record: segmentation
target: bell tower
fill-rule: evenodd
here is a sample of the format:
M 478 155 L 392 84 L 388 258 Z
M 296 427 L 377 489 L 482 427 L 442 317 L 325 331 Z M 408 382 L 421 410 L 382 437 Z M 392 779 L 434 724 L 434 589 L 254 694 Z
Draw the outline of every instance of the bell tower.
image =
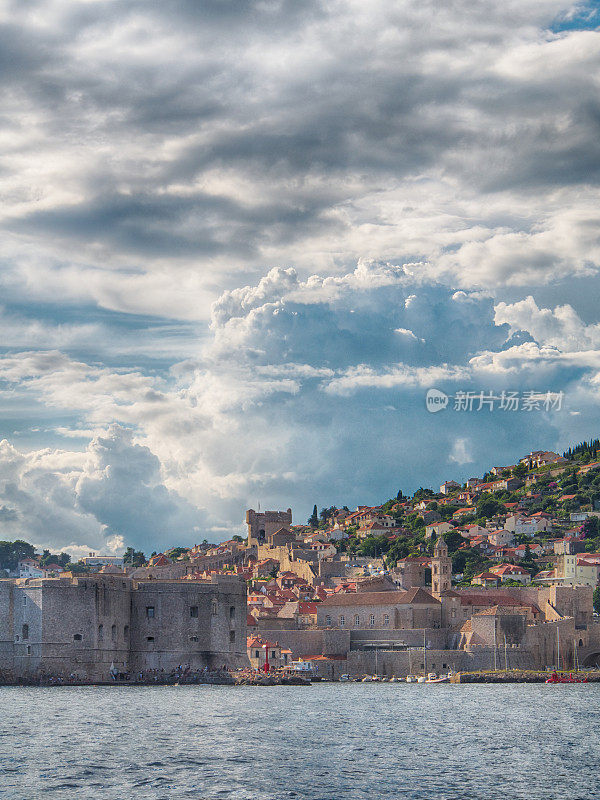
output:
M 443 593 L 451 588 L 452 562 L 448 555 L 448 548 L 446 543 L 442 536 L 436 542 L 434 548 L 434 555 L 431 561 L 431 585 L 432 593 L 435 597 L 439 598 Z

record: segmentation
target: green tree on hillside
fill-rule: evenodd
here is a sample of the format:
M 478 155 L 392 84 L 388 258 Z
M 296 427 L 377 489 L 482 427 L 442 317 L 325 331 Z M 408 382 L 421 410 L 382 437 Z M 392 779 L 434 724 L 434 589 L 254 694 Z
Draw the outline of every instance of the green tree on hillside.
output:
M 594 591 L 593 596 L 593 605 L 594 611 L 598 614 L 600 614 L 600 588 L 597 587 Z
M 0 541 L 0 568 L 12 571 L 16 569 L 19 561 L 25 558 L 32 558 L 35 554 L 35 550 L 34 546 L 22 540 L 16 540 L 12 542 L 8 541 Z
M 145 554 L 141 551 L 135 551 L 133 547 L 128 547 L 125 552 L 124 557 L 124 564 L 130 566 L 134 567 L 143 566 L 146 562 Z
M 495 498 L 489 494 L 483 493 L 477 504 L 477 517 L 488 519 L 496 515 L 504 512 L 505 508 L 503 504 Z

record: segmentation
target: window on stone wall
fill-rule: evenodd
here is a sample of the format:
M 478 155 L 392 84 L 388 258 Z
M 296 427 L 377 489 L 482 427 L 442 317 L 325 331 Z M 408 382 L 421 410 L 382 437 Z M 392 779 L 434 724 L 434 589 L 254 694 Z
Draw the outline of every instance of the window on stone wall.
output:
M 146 607 L 146 616 L 149 620 L 155 617 L 155 607 L 151 606 L 147 606 L 149 607 Z
M 231 630 L 229 634 L 229 637 L 230 643 L 235 643 L 236 634 L 234 630 Z
M 340 627 L 344 627 L 345 623 L 345 617 L 344 615 L 340 615 L 339 619 L 339 623 Z
M 113 624 L 111 628 L 111 639 L 114 643 L 116 640 L 117 636 L 117 630 L 116 625 Z
M 198 640 L 199 640 L 197 636 L 191 636 L 189 637 L 190 641 L 194 642 L 198 642 Z
M 215 615 L 218 613 L 218 607 L 217 600 L 212 600 L 211 609 L 212 614 Z
M 149 642 L 154 642 L 154 640 L 155 640 L 153 636 L 149 636 L 145 639 Z
M 374 626 L 375 624 L 375 617 L 372 613 L 369 618 L 369 622 L 370 626 Z
M 82 637 L 83 638 L 81 634 L 74 634 L 73 639 L 75 641 L 82 641 Z
M 31 655 L 31 646 L 28 645 L 27 648 L 27 655 Z
M 389 616 L 388 614 L 384 614 L 383 621 L 384 625 L 389 625 Z
M 230 606 L 229 613 L 230 620 L 234 620 L 235 618 L 235 606 Z
M 190 606 L 190 617 L 193 618 L 198 618 L 198 606 Z
M 127 638 L 129 634 L 129 627 L 130 626 L 126 625 L 124 627 L 124 637 Z
M 359 626 L 360 624 L 360 617 L 357 613 L 354 617 L 354 624 L 355 626 Z
M 27 596 L 25 595 L 23 595 L 23 606 L 26 606 L 27 602 Z
M 101 623 L 98 627 L 98 640 L 103 640 L 103 626 Z
M 29 627 L 27 624 L 23 624 L 22 627 L 22 639 L 24 640 L 28 639 L 29 635 Z

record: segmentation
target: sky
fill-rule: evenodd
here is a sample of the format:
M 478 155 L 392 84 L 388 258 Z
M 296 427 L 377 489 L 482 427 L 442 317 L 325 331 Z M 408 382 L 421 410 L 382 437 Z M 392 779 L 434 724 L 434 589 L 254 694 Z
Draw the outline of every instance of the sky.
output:
M 493 465 L 511 463 L 534 448 L 558 450 L 599 434 L 600 364 L 600 18 L 598 2 L 569 4 L 563 0 L 446 0 L 160 0 L 5 0 L 0 9 L 0 539 L 21 539 L 75 556 L 133 546 L 147 552 L 242 534 L 245 508 L 293 508 L 294 522 L 304 522 L 314 506 L 379 504 L 397 493 L 479 475 Z M 447 405 L 432 414 L 425 403 L 429 388 L 448 396 Z

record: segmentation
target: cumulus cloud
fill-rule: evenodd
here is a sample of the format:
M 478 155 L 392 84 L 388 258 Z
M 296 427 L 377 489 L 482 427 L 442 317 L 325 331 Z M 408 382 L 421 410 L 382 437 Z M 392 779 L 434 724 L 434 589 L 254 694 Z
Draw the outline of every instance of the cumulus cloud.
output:
M 593 6 L 546 0 L 442 4 L 428 0 L 327 3 L 318 0 L 114 2 L 33 1 L 6 3 L 0 18 L 2 117 L 0 320 L 0 438 L 18 439 L 2 445 L 1 524 L 40 543 L 114 548 L 122 541 L 155 547 L 202 532 L 222 537 L 239 530 L 245 505 L 297 505 L 302 516 L 315 503 L 380 501 L 385 494 L 444 479 L 448 464 L 478 470 L 493 460 L 515 459 L 514 444 L 558 448 L 595 421 L 600 369 L 597 310 L 590 299 L 598 293 L 600 140 L 597 134 L 598 34 Z M 569 413 L 550 418 L 426 412 L 422 395 L 432 384 L 447 392 L 491 388 L 566 390 Z
M 539 308 L 531 294 L 523 300 L 512 304 L 501 302 L 495 308 L 495 317 L 497 324 L 508 324 L 513 332 L 525 329 L 541 344 L 559 348 L 567 352 L 588 350 L 600 348 L 600 323 L 586 325 L 570 304 L 557 306 L 553 309 Z
M 1 517 L 5 537 L 22 538 L 40 546 L 64 549 L 79 555 L 90 549 L 97 551 L 122 552 L 125 543 L 145 549 L 164 546 L 176 539 L 192 544 L 206 524 L 206 514 L 166 488 L 162 481 L 159 459 L 146 447 L 136 444 L 132 438 L 132 431 L 113 425 L 105 434 L 94 437 L 84 452 L 75 454 L 67 451 L 49 450 L 26 453 L 19 452 L 5 440 L 0 443 L 0 487 Z
M 514 448 L 514 438 L 533 437 L 543 428 L 541 420 L 459 415 L 449 410 L 444 417 L 432 419 L 425 409 L 424 394 L 433 385 L 451 394 L 509 378 L 518 387 L 529 385 L 536 375 L 545 383 L 563 376 L 568 355 L 572 381 L 587 376 L 589 393 L 594 391 L 586 351 L 568 354 L 532 341 L 516 344 L 510 323 L 496 319 L 492 297 L 485 293 L 471 293 L 467 302 L 458 302 L 453 290 L 411 279 L 405 269 L 371 263 L 336 280 L 336 290 L 315 298 L 311 286 L 326 283 L 319 275 L 302 282 L 293 270 L 273 271 L 255 284 L 224 292 L 213 316 L 212 335 L 196 358 L 178 362 L 166 374 L 88 363 L 58 351 L 27 351 L 0 356 L 0 392 L 38 402 L 41 414 L 58 419 L 54 431 L 66 443 L 73 437 L 92 438 L 84 453 L 61 449 L 20 454 L 24 468 L 12 482 L 26 487 L 33 457 L 38 476 L 61 493 L 60 509 L 85 543 L 122 541 L 155 548 L 161 543 L 240 531 L 244 507 L 258 503 L 304 508 L 322 496 L 322 502 L 351 502 L 393 491 L 394 484 L 443 478 L 432 474 L 429 452 L 435 450 L 437 467 L 483 463 L 490 446 Z M 74 417 L 70 427 L 59 421 L 66 412 Z M 2 505 L 10 509 L 9 498 L 0 497 Z

